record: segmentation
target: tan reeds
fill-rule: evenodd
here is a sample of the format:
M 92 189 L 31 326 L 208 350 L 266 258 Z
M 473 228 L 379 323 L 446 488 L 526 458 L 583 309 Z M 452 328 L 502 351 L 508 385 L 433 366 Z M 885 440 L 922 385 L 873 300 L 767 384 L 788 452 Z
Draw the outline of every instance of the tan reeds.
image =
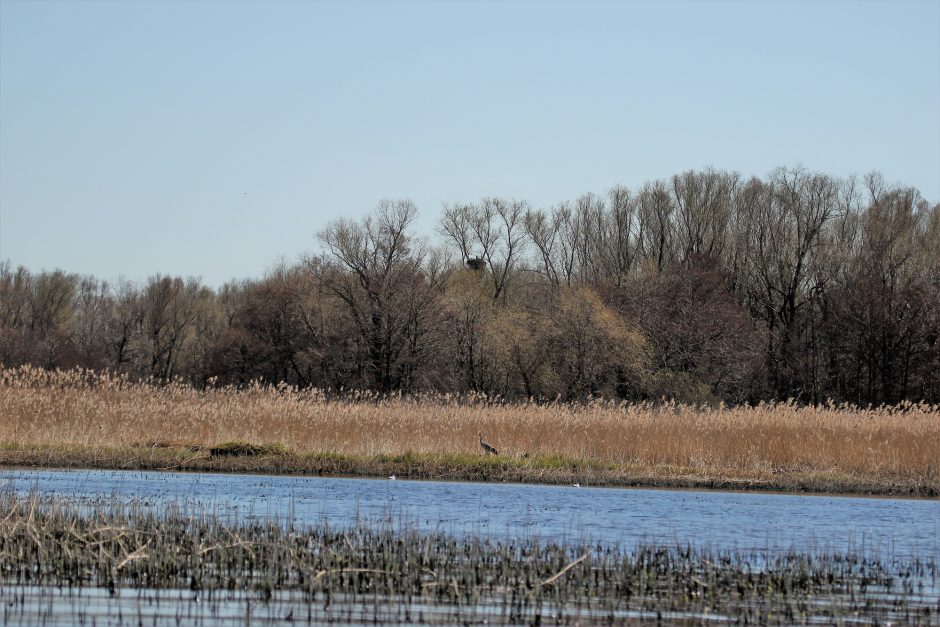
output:
M 714 476 L 764 478 L 794 473 L 828 473 L 885 481 L 898 480 L 940 484 L 940 406 L 906 403 L 896 407 L 862 408 L 845 405 L 805 407 L 790 403 L 765 404 L 755 407 L 698 408 L 674 404 L 623 404 L 597 400 L 579 405 L 506 403 L 480 396 L 457 398 L 445 394 L 381 399 L 367 392 L 349 392 L 337 401 L 320 391 L 254 384 L 243 389 L 228 387 L 199 391 L 180 384 L 133 383 L 119 376 L 85 371 L 51 372 L 26 367 L 0 370 L 0 444 L 5 447 L 68 446 L 111 448 L 176 445 L 209 447 L 233 440 L 256 444 L 279 443 L 296 452 L 327 452 L 353 456 L 397 455 L 407 452 L 432 455 L 479 455 L 479 432 L 506 457 L 575 460 L 624 469 L 670 468 L 672 472 Z

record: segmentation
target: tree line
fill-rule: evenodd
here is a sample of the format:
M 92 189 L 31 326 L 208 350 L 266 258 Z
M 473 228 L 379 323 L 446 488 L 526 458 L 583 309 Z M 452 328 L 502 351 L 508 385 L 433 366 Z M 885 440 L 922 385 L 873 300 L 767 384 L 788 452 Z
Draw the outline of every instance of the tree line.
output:
M 154 276 L 141 283 L 109 282 L 59 271 L 37 273 L 0 263 L 0 364 L 52 368 L 87 367 L 158 380 L 183 379 L 197 386 L 246 383 L 253 380 L 339 390 L 472 392 L 505 397 L 574 400 L 595 396 L 633 400 L 667 398 L 696 403 L 749 403 L 774 399 L 813 403 L 832 401 L 864 405 L 940 399 L 940 204 L 930 204 L 913 188 L 887 183 L 879 173 L 845 180 L 799 168 L 780 168 L 759 179 L 713 169 L 690 171 L 632 189 L 618 187 L 546 208 L 496 197 L 442 206 L 436 245 L 414 233 L 416 208 L 410 201 L 385 201 L 361 220 L 337 219 L 316 235 L 322 249 L 257 280 L 233 281 L 215 290 L 191 278 Z

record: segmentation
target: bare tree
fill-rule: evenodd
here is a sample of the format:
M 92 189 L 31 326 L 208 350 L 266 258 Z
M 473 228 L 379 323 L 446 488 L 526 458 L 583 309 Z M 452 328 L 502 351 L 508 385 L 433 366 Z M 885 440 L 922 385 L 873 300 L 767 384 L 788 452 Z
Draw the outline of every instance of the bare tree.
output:
M 539 271 L 552 287 L 569 286 L 574 282 L 583 279 L 583 265 L 588 255 L 583 227 L 582 201 L 573 206 L 566 202 L 554 207 L 549 215 L 537 210 L 527 210 L 524 222 L 529 240 L 534 244 L 538 253 L 539 263 Z
M 673 221 L 675 206 L 669 189 L 663 181 L 657 181 L 643 186 L 637 197 L 641 235 L 638 241 L 638 246 L 644 259 L 649 266 L 660 272 L 675 259 L 675 227 Z
M 15 365 L 28 360 L 25 350 L 25 332 L 29 316 L 28 306 L 32 289 L 33 277 L 27 269 L 21 266 L 12 271 L 9 262 L 0 262 L 0 364 Z
M 192 324 L 195 318 L 200 286 L 195 279 L 184 280 L 180 278 L 156 275 L 148 279 L 142 294 L 143 326 L 143 340 L 148 351 L 150 375 L 160 380 L 170 380 L 176 375 L 183 346 L 192 330 Z
M 432 248 L 412 234 L 416 208 L 409 201 L 385 202 L 362 220 L 336 220 L 318 234 L 323 250 L 300 264 L 279 266 L 260 279 L 227 284 L 217 291 L 180 278 L 156 276 L 142 284 L 105 282 L 60 271 L 33 273 L 0 261 L 0 362 L 4 366 L 105 367 L 133 378 L 185 379 L 198 386 L 214 381 L 239 384 L 254 380 L 331 388 L 367 387 L 385 392 L 430 389 L 573 399 L 592 393 L 632 398 L 663 395 L 697 401 L 749 402 L 773 397 L 823 403 L 827 398 L 864 403 L 892 403 L 904 399 L 940 402 L 940 205 L 926 202 L 915 189 L 888 183 L 877 173 L 842 181 L 797 167 L 743 180 L 735 173 L 710 169 L 686 172 L 630 190 L 618 186 L 601 196 L 589 194 L 541 210 L 499 198 L 445 206 L 439 226 L 445 245 Z
M 450 359 L 450 368 L 453 372 L 453 387 L 461 391 L 491 391 L 495 388 L 493 356 L 490 351 L 490 336 L 494 309 L 488 286 L 483 278 L 476 272 L 470 269 L 460 269 L 449 276 L 442 298 L 443 310 L 446 321 L 445 338 L 445 350 Z
M 639 243 L 643 237 L 642 224 L 638 219 L 637 202 L 626 187 L 618 186 L 611 189 L 608 194 L 608 211 L 604 220 L 598 220 L 598 227 L 592 230 L 588 237 L 594 240 L 593 248 L 597 269 L 593 281 L 608 283 L 618 288 L 622 287 L 636 269 L 636 261 L 639 251 Z
M 76 347 L 82 364 L 89 368 L 101 369 L 106 363 L 106 351 L 103 328 L 106 322 L 106 317 L 110 288 L 106 282 L 85 276 L 79 280 L 76 293 L 74 321 L 74 332 Z
M 930 386 L 921 374 L 937 366 L 936 333 L 937 295 L 925 270 L 930 267 L 923 254 L 935 257 L 937 248 L 926 245 L 929 231 L 930 208 L 914 189 L 886 185 L 879 174 L 871 173 L 865 179 L 868 197 L 867 207 L 857 217 L 847 243 L 850 252 L 834 260 L 841 271 L 833 274 L 832 285 L 827 294 L 823 331 L 828 349 L 827 372 L 829 386 L 835 386 L 841 395 L 857 402 L 892 403 Z
M 78 281 L 77 275 L 68 274 L 57 270 L 52 272 L 44 272 L 35 276 L 31 282 L 28 304 L 29 320 L 28 328 L 29 342 L 29 353 L 33 354 L 32 361 L 47 368 L 70 367 L 76 361 L 73 339 L 69 329 L 74 311 L 76 288 Z
M 772 387 L 777 394 L 807 394 L 805 379 L 802 384 L 798 338 L 798 317 L 820 292 L 823 286 L 818 264 L 823 243 L 821 235 L 828 221 L 834 217 L 839 207 L 839 182 L 825 175 L 810 173 L 800 168 L 775 170 L 753 206 L 747 229 L 753 240 L 749 246 L 751 277 L 749 295 L 754 311 L 767 325 L 767 365 Z
M 53 272 L 45 272 L 36 276 L 33 281 L 29 301 L 29 325 L 31 331 L 43 334 L 51 332 L 67 323 L 70 317 L 78 278 L 74 275 L 69 275 L 61 271 L 57 270 Z
M 559 260 L 561 217 L 565 213 L 570 214 L 570 208 L 563 204 L 554 209 L 551 215 L 541 210 L 527 210 L 524 221 L 527 233 L 537 252 L 538 260 L 536 267 L 553 288 L 561 285 L 564 274 L 563 260 Z
M 637 278 L 627 291 L 623 307 L 626 318 L 634 320 L 648 342 L 652 374 L 649 381 L 650 389 L 654 394 L 693 403 L 717 401 L 721 399 L 738 403 L 752 400 L 761 390 L 760 383 L 755 384 L 754 372 L 760 370 L 762 359 L 759 325 L 749 316 L 746 308 L 739 304 L 728 288 L 726 279 L 717 267 L 707 268 L 702 261 L 690 265 L 676 264 L 663 273 Z
M 9 262 L 0 262 L 0 328 L 12 329 L 22 327 L 27 317 L 27 305 L 31 291 L 32 277 L 29 271 L 24 267 L 20 266 L 15 271 L 11 270 Z
M 384 392 L 393 390 L 412 379 L 425 343 L 434 294 L 423 266 L 426 256 L 423 246 L 415 246 L 415 241 L 408 231 L 416 216 L 416 208 L 411 201 L 383 201 L 374 214 L 358 222 L 342 219 L 332 223 L 317 235 L 326 250 L 325 254 L 307 260 L 307 266 L 319 279 L 326 292 L 342 302 L 357 334 L 365 378 L 371 386 Z
M 738 182 L 738 175 L 734 173 L 726 173 L 709 169 L 702 172 L 688 171 L 681 175 L 674 176 L 672 180 L 672 189 L 676 210 L 677 230 L 677 246 L 680 262 L 687 265 L 694 259 L 715 259 L 721 256 L 726 243 L 732 208 L 732 202 Z
M 114 371 L 125 373 L 129 371 L 134 362 L 140 359 L 140 351 L 135 353 L 135 347 L 139 345 L 143 327 L 143 318 L 142 299 L 137 286 L 126 280 L 121 280 L 111 287 L 109 298 L 105 303 L 103 333 L 108 366 Z
M 528 210 L 524 221 L 529 239 L 536 249 L 538 270 L 553 287 L 581 284 L 594 285 L 602 283 L 620 286 L 633 269 L 637 252 L 636 219 L 635 206 L 626 187 L 614 187 L 609 194 L 609 204 L 604 198 L 591 194 L 585 194 L 572 203 L 565 202 L 553 208 L 550 214 L 539 210 Z
M 492 300 L 497 301 L 504 297 L 515 268 L 525 248 L 526 236 L 524 221 L 528 207 L 527 203 L 520 201 L 509 201 L 491 196 L 476 204 L 461 204 L 445 205 L 440 223 L 440 231 L 459 250 L 464 262 L 477 258 L 482 259 L 492 286 Z

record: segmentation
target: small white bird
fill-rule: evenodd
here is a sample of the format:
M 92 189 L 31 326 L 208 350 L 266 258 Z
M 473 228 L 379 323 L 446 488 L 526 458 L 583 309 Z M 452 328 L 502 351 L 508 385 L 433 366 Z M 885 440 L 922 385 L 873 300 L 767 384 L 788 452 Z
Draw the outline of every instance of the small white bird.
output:
M 572 486 L 572 487 L 579 488 L 580 486 L 580 484 L 578 483 L 574 483 Z
M 389 480 L 396 480 L 396 476 L 393 474 L 388 477 Z

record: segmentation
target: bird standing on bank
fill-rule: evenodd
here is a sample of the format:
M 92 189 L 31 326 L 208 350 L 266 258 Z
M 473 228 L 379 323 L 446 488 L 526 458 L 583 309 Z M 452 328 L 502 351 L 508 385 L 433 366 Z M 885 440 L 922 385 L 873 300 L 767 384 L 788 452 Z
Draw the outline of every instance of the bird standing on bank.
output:
M 481 448 L 486 452 L 484 453 L 497 455 L 498 453 L 497 449 L 484 441 L 482 437 L 482 433 L 479 433 L 479 440 Z

